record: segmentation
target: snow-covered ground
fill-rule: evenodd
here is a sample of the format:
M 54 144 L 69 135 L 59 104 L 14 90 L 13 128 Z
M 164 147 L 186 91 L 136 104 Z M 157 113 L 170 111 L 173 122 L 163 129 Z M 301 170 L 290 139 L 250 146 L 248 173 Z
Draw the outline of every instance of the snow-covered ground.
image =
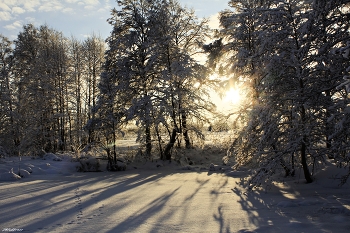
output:
M 158 161 L 148 162 L 140 161 L 129 164 L 126 171 L 108 172 L 104 170 L 105 161 L 100 162 L 102 172 L 77 172 L 75 168 L 81 164 L 75 161 L 72 156 L 47 154 L 43 159 L 38 159 L 9 157 L 0 159 L 0 230 L 5 231 L 41 232 L 211 232 L 350 232 L 350 186 L 346 184 L 342 188 L 338 186 L 339 181 L 333 178 L 340 172 L 330 165 L 316 175 L 316 181 L 311 184 L 305 184 L 302 177 L 286 180 L 262 191 L 248 192 L 239 185 L 241 178 L 247 175 L 247 171 L 233 171 L 227 167 L 209 165 L 214 157 L 220 157 L 224 152 L 209 146 L 203 151 L 189 150 L 182 161 L 182 166 L 175 162 L 170 164 Z M 19 164 L 23 178 L 17 177 Z M 189 160 L 193 164 L 184 166 Z

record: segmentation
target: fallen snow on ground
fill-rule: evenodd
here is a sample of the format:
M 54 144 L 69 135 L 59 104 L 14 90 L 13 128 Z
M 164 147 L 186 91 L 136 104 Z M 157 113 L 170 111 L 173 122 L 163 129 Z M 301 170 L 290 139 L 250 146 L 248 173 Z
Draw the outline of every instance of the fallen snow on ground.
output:
M 330 163 L 315 175 L 316 181 L 306 185 L 298 172 L 296 178 L 287 178 L 264 189 L 250 192 L 240 186 L 241 179 L 249 173 L 245 170 L 233 171 L 231 167 L 220 164 L 223 152 L 215 148 L 206 148 L 206 151 L 192 150 L 184 152 L 179 160 L 171 163 L 157 160 L 149 161 L 138 159 L 128 165 L 126 171 L 110 172 L 105 170 L 106 160 L 100 160 L 101 172 L 76 172 L 80 163 L 70 155 L 62 154 L 47 154 L 43 158 L 17 157 L 8 157 L 0 159 L 0 231 L 20 230 L 27 232 L 231 232 L 340 232 L 350 232 L 350 185 L 339 187 L 337 178 L 340 172 Z

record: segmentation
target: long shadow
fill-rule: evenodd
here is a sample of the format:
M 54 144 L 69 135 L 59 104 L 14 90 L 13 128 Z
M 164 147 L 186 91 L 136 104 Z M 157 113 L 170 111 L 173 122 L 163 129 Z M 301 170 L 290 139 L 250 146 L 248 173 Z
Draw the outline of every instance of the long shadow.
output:
M 94 184 L 99 180 L 101 180 L 100 174 L 96 174 L 98 177 L 88 178 L 72 178 L 73 181 L 60 182 L 60 186 L 69 186 L 65 188 L 56 187 L 56 190 L 51 192 L 46 193 L 41 196 L 35 196 L 34 199 L 41 198 L 49 199 L 52 197 L 63 195 L 67 193 L 72 193 L 70 198 L 54 203 L 53 202 L 49 210 L 47 205 L 41 208 L 39 203 L 35 206 L 30 206 L 30 208 L 21 209 L 17 204 L 21 206 L 26 206 L 24 202 L 31 202 L 30 198 L 17 203 L 16 201 L 16 206 L 19 207 L 19 213 L 17 217 L 21 219 L 26 216 L 35 214 L 37 212 L 50 211 L 50 209 L 60 204 L 65 204 L 68 208 L 54 215 L 47 214 L 45 218 L 36 220 L 36 221 L 23 226 L 22 229 L 32 229 L 39 225 L 42 226 L 40 230 L 48 230 L 50 225 L 55 222 L 60 222 L 62 217 L 71 216 L 71 218 L 75 219 L 77 223 L 81 224 L 77 218 L 82 211 L 82 205 L 73 204 L 77 197 L 74 193 L 77 188 L 84 186 L 89 186 L 90 184 Z M 103 188 L 105 189 L 92 199 L 82 202 L 85 208 L 88 208 L 97 202 L 106 198 L 109 198 L 111 192 L 113 194 L 113 189 L 117 189 L 118 193 L 121 193 L 147 183 L 155 180 L 161 176 L 160 174 L 153 176 L 150 178 L 146 178 L 139 175 L 130 179 L 127 178 L 129 174 L 123 174 L 121 177 L 125 176 L 125 180 L 121 182 L 112 184 Z M 111 180 L 117 176 L 120 177 L 117 173 L 108 173 L 108 175 L 103 175 L 103 177 L 106 181 Z M 51 180 L 44 184 L 48 187 L 52 187 Z M 5 222 L 9 219 L 0 219 L 0 222 Z M 85 192 L 84 196 L 88 195 L 90 192 Z M 8 203 L 10 207 L 14 203 Z M 121 208 L 121 206 L 116 205 L 117 208 Z M 79 197 L 81 200 L 83 197 Z
M 165 205 L 173 195 L 177 192 L 178 192 L 179 188 L 174 189 L 176 190 L 165 192 L 167 193 L 162 193 L 159 198 L 151 202 L 146 206 L 141 208 L 136 216 L 133 216 L 123 221 L 118 224 L 112 229 L 108 231 L 112 233 L 117 232 L 133 231 L 133 228 L 136 228 L 139 226 L 145 223 L 151 218 L 163 209 Z
M 164 193 L 159 193 L 159 195 L 155 197 L 153 201 L 141 207 L 137 211 L 137 215 L 131 217 L 122 221 L 116 225 L 110 230 L 107 232 L 138 232 L 137 226 L 138 227 L 143 224 L 149 224 L 150 226 L 148 232 L 193 232 L 190 230 L 186 230 L 188 226 L 184 224 L 189 221 L 187 218 L 189 213 L 194 211 L 191 206 L 191 202 L 195 199 L 198 193 L 202 192 L 205 186 L 210 185 L 210 178 L 203 175 L 204 179 L 199 179 L 198 177 L 194 180 L 196 185 L 191 186 L 191 190 L 186 190 L 186 194 L 181 193 L 181 184 L 178 186 L 175 185 Z M 214 193 L 220 193 L 220 191 L 227 183 L 226 179 L 216 187 L 213 187 Z M 166 225 L 165 223 L 176 215 L 177 217 L 176 224 Z M 170 174 L 166 174 L 155 177 L 158 180 L 172 175 L 176 176 L 175 172 Z M 173 209 L 173 198 L 175 196 L 182 196 Z M 221 222 L 222 220 L 214 218 L 212 219 L 203 219 L 208 222 L 213 221 Z M 185 173 L 198 174 L 195 172 L 179 171 L 178 174 L 187 174 Z M 212 194 L 208 191 L 205 195 L 209 198 Z M 126 208 L 131 203 L 127 203 L 126 206 L 120 206 L 120 208 Z M 162 224 L 154 224 L 155 221 Z M 199 219 L 192 219 L 196 222 Z M 126 187 L 130 186 L 128 183 Z M 225 179 L 224 175 L 222 179 Z M 162 214 L 158 213 L 162 211 Z M 209 232 L 204 230 L 203 232 Z
M 273 187 L 274 193 L 264 192 L 255 192 L 249 191 L 245 192 L 236 187 L 232 189 L 233 193 L 239 197 L 239 201 L 238 202 L 243 210 L 248 214 L 249 221 L 255 228 L 254 230 L 250 229 L 241 229 L 237 232 L 241 233 L 258 232 L 340 232 L 349 232 L 350 223 L 346 223 L 341 226 L 338 226 L 323 224 L 321 219 L 317 219 L 323 214 L 319 212 L 324 208 L 326 200 L 316 192 L 305 191 L 302 189 L 298 191 L 286 188 L 284 189 Z M 309 184 L 300 184 L 304 186 Z M 279 189 L 279 193 L 275 191 Z
M 79 177 L 71 177 L 62 182 L 58 176 L 55 180 L 50 179 L 39 182 L 34 182 L 34 185 L 26 184 L 26 189 L 17 190 L 13 195 L 24 196 L 28 196 L 29 191 L 34 192 L 33 196 L 19 201 L 7 203 L 1 206 L 0 222 L 4 224 L 8 222 L 19 222 L 20 228 L 43 231 L 49 231 L 54 223 L 57 225 L 62 224 L 62 218 L 68 216 L 77 223 L 82 223 L 78 217 L 83 208 L 75 204 L 77 197 L 74 193 L 77 188 L 82 187 L 86 187 L 99 181 L 104 180 L 106 184 L 92 199 L 83 201 L 84 208 L 88 208 L 101 201 L 136 188 L 156 181 L 164 177 L 172 174 L 168 172 L 164 174 L 160 173 L 147 172 L 144 174 L 129 172 L 127 173 L 102 173 L 98 174 L 94 177 L 79 175 Z M 152 202 L 148 205 L 139 210 L 139 214 L 132 218 L 124 221 L 113 228 L 117 231 L 126 230 L 131 226 L 140 224 L 145 222 L 164 207 L 166 203 L 177 191 L 179 187 L 174 190 L 159 194 L 158 200 Z M 204 185 L 208 183 L 209 179 L 203 180 L 196 179 L 199 186 L 191 191 L 192 193 L 186 197 L 182 204 L 185 206 L 183 212 L 186 213 L 186 204 L 191 201 Z M 59 201 L 52 202 L 50 205 L 42 204 L 37 200 L 49 201 L 56 197 L 65 195 L 66 198 Z M 127 202 L 123 200 L 118 204 L 114 205 L 114 208 L 121 210 L 128 207 L 132 201 Z M 35 219 L 30 223 L 26 223 L 21 219 L 25 219 L 29 216 L 38 215 L 38 213 L 46 217 L 39 219 Z M 86 190 L 80 198 L 83 199 L 97 191 L 94 190 L 90 192 Z M 54 211 L 54 207 L 65 204 L 66 209 L 58 211 Z M 170 218 L 173 213 L 169 211 L 160 220 Z M 16 219 L 13 219 L 13 215 L 12 211 L 17 211 Z M 76 225 L 75 230 L 79 231 L 79 227 Z M 42 194 L 39 192 L 44 190 L 47 190 Z M 118 182 L 114 181 L 118 177 Z M 11 189 L 7 191 L 13 193 Z
M 124 172 L 109 173 L 80 173 L 70 177 L 49 177 L 38 180 L 21 181 L 20 186 L 10 184 L 6 185 L 7 190 L 0 190 L 0 221 L 1 227 L 20 228 L 30 232 L 48 232 L 52 231 L 61 232 L 67 228 L 72 232 L 82 232 L 81 227 L 93 220 L 93 224 L 101 226 L 100 232 L 136 232 L 140 226 L 146 226 L 147 232 L 193 232 L 191 227 L 186 226 L 189 222 L 189 218 L 207 216 L 212 217 L 203 221 L 216 223 L 211 225 L 217 227 L 214 232 L 226 233 L 231 232 L 298 232 L 310 230 L 322 232 L 335 231 L 329 226 L 321 225 L 311 219 L 307 219 L 307 213 L 299 213 L 306 216 L 302 222 L 293 219 L 288 211 L 289 209 L 279 205 L 283 201 L 290 203 L 305 201 L 310 193 L 297 192 L 287 188 L 273 194 L 261 192 L 246 192 L 238 183 L 236 187 L 229 187 L 232 183 L 231 177 L 220 174 L 207 176 L 205 171 L 201 173 L 186 171 L 146 170 L 137 169 Z M 345 207 L 350 204 L 349 195 L 334 196 L 334 202 Z M 194 211 L 204 211 L 193 209 L 202 200 L 212 215 L 197 213 L 193 214 Z M 247 227 L 237 229 L 236 220 L 248 221 Z M 168 185 L 169 182 L 176 181 L 177 177 L 182 175 L 186 177 L 183 181 Z M 244 210 L 244 219 L 240 219 L 234 213 L 242 213 L 234 208 Z M 170 227 L 166 225 L 169 219 L 177 224 Z M 315 191 L 313 197 L 320 199 L 321 195 Z M 344 228 L 339 228 L 336 232 L 349 232 Z M 185 183 L 189 178 L 192 182 L 189 187 Z M 126 213 L 130 213 L 129 218 L 121 215 Z M 289 192 L 293 197 L 282 195 Z M 150 187 L 154 189 L 147 194 Z M 210 232 L 204 228 L 202 232 Z M 135 198 L 143 199 L 136 202 Z M 141 202 L 139 206 L 134 205 Z M 191 176 L 187 177 L 188 172 Z
M 267 217 L 265 213 L 269 211 L 269 206 L 265 202 L 260 199 L 258 195 L 254 193 L 244 192 L 235 186 L 232 190 L 235 195 L 239 198 L 238 202 L 243 210 L 247 213 L 249 223 L 256 228 L 254 231 L 251 231 L 251 229 L 240 229 L 238 232 L 258 232 L 266 229 L 275 217 L 277 218 L 280 216 L 273 216 L 276 214 L 270 211 Z M 266 232 L 281 232 L 281 229 L 273 227 Z M 287 224 L 287 218 L 284 223 Z
M 44 225 L 54 220 L 60 220 L 59 216 L 63 216 L 71 211 L 71 202 L 74 202 L 74 196 L 66 197 L 66 199 L 58 201 L 52 201 L 53 198 L 60 196 L 64 196 L 65 194 L 73 192 L 77 185 L 80 179 L 71 177 L 69 181 L 60 181 L 58 176 L 56 179 L 43 180 L 39 183 L 35 182 L 31 185 L 30 180 L 25 184 L 25 188 L 21 188 L 19 191 L 17 187 L 14 192 L 10 189 L 6 191 L 12 193 L 13 200 L 11 203 L 8 199 L 6 202 L 8 203 L 0 205 L 0 223 L 3 224 L 12 220 L 13 222 L 13 213 L 15 213 L 17 219 L 26 219 L 26 217 L 35 215 L 38 213 L 49 213 L 50 210 L 63 203 L 67 203 L 68 209 L 60 213 L 56 216 L 48 217 L 48 214 L 46 214 L 46 218 L 42 220 L 43 224 Z M 31 228 L 31 224 L 22 227 Z M 50 202 L 49 205 L 42 202 Z M 44 193 L 40 194 L 41 191 L 44 191 Z M 23 195 L 24 199 L 20 199 Z M 18 224 L 22 224 L 20 220 Z M 19 184 L 23 185 L 24 183 Z

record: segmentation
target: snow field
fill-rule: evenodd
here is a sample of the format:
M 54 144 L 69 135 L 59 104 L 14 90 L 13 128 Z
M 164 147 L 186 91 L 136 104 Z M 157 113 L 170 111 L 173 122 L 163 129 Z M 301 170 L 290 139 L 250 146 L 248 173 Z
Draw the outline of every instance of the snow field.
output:
M 210 171 L 191 166 L 192 170 L 185 170 L 181 167 L 173 164 L 159 162 L 136 164 L 137 168 L 130 167 L 124 172 L 97 172 L 77 173 L 73 162 L 65 158 L 60 161 L 38 160 L 22 160 L 23 164 L 30 163 L 33 171 L 30 177 L 14 181 L 0 181 L 0 224 L 2 228 L 16 228 L 28 232 L 282 232 L 348 232 L 350 225 L 350 205 L 349 186 L 339 188 L 333 180 L 319 180 L 307 185 L 300 180 L 290 179 L 264 190 L 249 193 L 239 185 L 243 177 L 248 173 L 244 171 Z M 35 169 L 42 172 L 35 176 Z
M 134 161 L 128 165 L 126 171 L 116 172 L 106 172 L 106 160 L 99 159 L 101 172 L 77 172 L 77 166 L 82 165 L 70 154 L 47 154 L 41 159 L 22 158 L 20 162 L 17 157 L 8 157 L 0 159 L 0 226 L 2 230 L 11 229 L 21 229 L 25 232 L 207 232 L 309 232 L 313 233 L 326 232 L 350 232 L 350 185 L 338 186 L 339 182 L 338 178 L 342 170 L 337 168 L 330 162 L 315 175 L 316 180 L 310 184 L 305 184 L 302 176 L 297 172 L 295 178 L 281 178 L 280 182 L 275 182 L 253 192 L 248 191 L 241 186 L 241 181 L 249 175 L 249 169 L 234 170 L 228 165 L 222 165 L 222 158 L 226 152 L 217 146 L 216 138 L 212 137 L 207 139 L 202 149 L 180 150 L 173 152 L 177 154 L 177 160 L 171 163 L 157 160 L 149 161 L 134 157 Z M 136 145 L 130 146 L 128 139 L 120 143 L 122 153 L 127 159 Z M 17 176 L 19 166 L 21 170 L 21 177 Z

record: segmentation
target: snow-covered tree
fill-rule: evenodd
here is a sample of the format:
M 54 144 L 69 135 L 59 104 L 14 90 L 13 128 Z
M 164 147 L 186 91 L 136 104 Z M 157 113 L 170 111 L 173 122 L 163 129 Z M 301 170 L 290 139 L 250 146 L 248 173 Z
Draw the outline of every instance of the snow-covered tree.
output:
M 93 140 L 93 128 L 89 129 L 86 135 L 84 131 L 84 126 L 88 120 L 95 118 L 90 109 L 95 105 L 98 93 L 97 83 L 103 61 L 104 49 L 104 42 L 95 36 L 89 38 L 83 43 L 73 39 L 69 41 L 59 32 L 50 28 L 46 25 L 38 27 L 30 24 L 24 26 L 12 46 L 8 39 L 1 37 L 1 96 L 0 121 L 3 129 L 0 133 L 0 137 L 6 140 L 7 149 L 11 149 L 22 154 L 35 154 L 40 150 L 52 151 L 72 149 L 84 146 Z
M 161 99 L 167 100 L 159 104 L 163 106 L 165 110 L 164 114 L 168 117 L 172 128 L 169 137 L 169 142 L 165 148 L 164 154 L 166 159 L 171 159 L 170 151 L 176 141 L 178 134 L 182 134 L 187 148 L 191 148 L 191 144 L 188 132 L 189 129 L 187 121 L 188 118 L 204 118 L 203 111 L 211 108 L 212 104 L 204 99 L 206 92 L 207 77 L 206 68 L 193 58 L 193 55 L 200 52 L 199 48 L 203 43 L 209 31 L 206 20 L 199 21 L 194 12 L 186 8 L 181 7 L 177 1 L 168 1 L 163 4 L 158 16 L 159 24 L 157 24 L 156 35 L 159 46 L 159 54 L 162 60 L 160 62 L 163 68 L 163 86 L 157 91 L 161 94 Z M 196 88 L 195 84 L 200 84 L 201 88 Z
M 337 86 L 338 93 L 334 97 L 335 106 L 334 105 L 332 114 L 328 120 L 328 122 L 334 122 L 334 129 L 333 134 L 329 137 L 332 141 L 331 147 L 332 151 L 332 156 L 337 163 L 338 163 L 340 167 L 348 166 L 349 168 L 348 173 L 342 177 L 341 181 L 344 185 L 350 176 L 350 169 L 349 165 L 350 161 L 349 150 L 350 147 L 349 142 L 350 132 L 347 126 L 350 124 L 349 92 L 350 91 L 349 84 L 349 78 L 350 66 L 348 66 L 344 73 L 343 82 Z M 350 43 L 348 40 L 341 48 L 336 51 L 341 57 L 346 59 L 348 65 L 349 65 Z
M 35 119 L 37 114 L 34 109 L 34 107 L 37 103 L 34 98 L 38 97 L 35 91 L 30 91 L 31 88 L 38 88 L 37 80 L 34 76 L 36 75 L 33 73 L 38 71 L 34 69 L 39 47 L 39 33 L 37 28 L 30 24 L 23 27 L 23 31 L 19 33 L 18 37 L 14 42 L 15 46 L 14 53 L 14 80 L 16 88 L 16 115 L 14 126 L 16 130 L 18 141 L 16 149 L 23 154 L 30 146 L 24 145 L 25 141 L 29 144 L 33 144 L 37 137 L 32 131 L 34 130 L 33 124 L 36 125 L 37 119 Z M 27 133 L 31 135 L 27 137 Z M 40 129 L 36 129 L 38 132 Z M 29 140 L 31 137 L 33 140 Z M 20 146 L 25 148 L 19 148 Z
M 69 133 L 70 143 L 73 148 L 78 148 L 87 142 L 86 141 L 84 136 L 84 130 L 83 128 L 85 123 L 84 110 L 84 97 L 83 93 L 84 73 L 84 51 L 82 43 L 74 38 L 69 39 L 69 46 L 68 57 L 69 61 L 68 74 L 70 79 L 72 83 L 72 87 L 70 88 L 67 87 L 67 93 L 66 95 L 67 103 L 72 103 L 68 106 L 69 126 Z
M 176 1 L 126 1 L 117 1 L 121 10 L 113 9 L 112 17 L 109 21 L 114 28 L 111 35 L 107 40 L 109 46 L 106 55 L 105 71 L 101 78 L 114 82 L 110 86 L 115 85 L 116 90 L 114 94 L 118 103 L 123 103 L 123 114 L 126 121 L 135 120 L 142 132 L 138 138 L 146 144 L 146 156 L 150 155 L 152 148 L 152 128 L 156 131 L 162 158 L 171 159 L 171 149 L 180 134 L 184 136 L 186 146 L 190 147 L 188 119 L 193 117 L 204 118 L 203 112 L 211 106 L 200 92 L 206 88 L 199 89 L 195 84 L 205 86 L 205 68 L 191 57 L 199 50 L 208 29 L 205 21 L 199 22 L 193 12 L 181 7 Z M 165 127 L 169 135 L 169 142 L 165 148 L 165 157 L 163 157 L 161 142 L 160 127 Z M 106 83 L 102 79 L 100 83 Z
M 16 143 L 16 135 L 13 127 L 14 125 L 14 112 L 13 99 L 12 72 L 12 60 L 13 56 L 12 41 L 0 34 L 0 129 L 0 143 L 8 150 L 14 147 Z
M 66 70 L 66 42 L 61 33 L 49 28 L 45 25 L 37 28 L 30 24 L 25 25 L 15 41 L 13 69 L 14 83 L 16 86 L 16 120 L 14 123 L 20 143 L 19 148 L 23 153 L 30 152 L 34 153 L 41 150 L 52 151 L 65 149 L 66 138 L 65 131 L 66 120 L 65 109 L 65 92 L 66 78 L 65 74 Z
M 98 83 L 100 75 L 101 75 L 103 62 L 104 60 L 105 45 L 105 41 L 95 35 L 91 35 L 93 36 L 87 38 L 83 43 L 83 60 L 85 67 L 84 66 L 85 72 L 84 71 L 85 87 L 85 109 L 87 117 L 85 122 L 95 118 L 95 117 L 92 111 L 92 107 L 96 105 L 96 103 L 98 92 Z M 94 142 L 94 129 L 89 127 L 88 132 L 88 143 Z
M 222 34 L 229 42 L 224 49 L 233 54 L 233 71 L 238 73 L 238 77 L 245 82 L 249 81 L 254 91 L 252 108 L 247 126 L 231 147 L 230 152 L 235 152 L 237 161 L 243 163 L 254 162 L 259 168 L 257 173 L 253 178 L 252 182 L 257 185 L 265 175 L 274 173 L 277 167 L 283 167 L 287 175 L 294 175 L 295 165 L 301 165 L 307 182 L 313 182 L 312 173 L 309 166 L 323 160 L 323 155 L 330 153 L 329 126 L 327 119 L 333 106 L 332 98 L 336 93 L 336 88 L 341 77 L 342 62 L 330 52 L 347 37 L 347 15 L 341 13 L 342 3 L 338 2 L 326 3 L 319 1 L 292 1 L 231 1 L 231 5 L 237 8 L 235 12 L 222 12 L 221 21 L 224 28 Z
M 124 116 L 125 110 L 125 106 L 119 100 L 117 94 L 116 81 L 116 77 L 114 68 L 108 65 L 108 59 L 105 65 L 106 68 L 102 74 L 98 85 L 100 93 L 98 97 L 98 101 L 92 110 L 92 113 L 97 116 L 88 121 L 86 127 L 88 130 L 92 128 L 96 130 L 96 137 L 94 143 L 96 143 L 103 148 L 106 152 L 108 157 L 110 170 L 117 170 L 117 158 L 116 143 L 117 135 L 123 132 L 120 130 L 121 126 L 121 121 Z M 112 68 L 109 71 L 108 67 Z
M 124 0 L 117 2 L 121 10 L 113 9 L 112 16 L 108 22 L 113 26 L 113 30 L 107 41 L 109 48 L 106 53 L 106 73 L 103 77 L 110 79 L 108 76 L 117 76 L 115 78 L 118 97 L 124 102 L 127 110 L 126 115 L 128 120 L 136 120 L 138 126 L 143 129 L 143 133 L 139 135 L 141 141 L 145 142 L 146 148 L 146 154 L 150 156 L 152 148 L 151 130 L 152 122 L 151 113 L 153 106 L 152 100 L 154 97 L 154 87 L 159 83 L 156 42 L 152 33 L 152 28 L 155 26 L 156 15 L 160 1 L 148 1 L 142 0 L 136 1 Z

